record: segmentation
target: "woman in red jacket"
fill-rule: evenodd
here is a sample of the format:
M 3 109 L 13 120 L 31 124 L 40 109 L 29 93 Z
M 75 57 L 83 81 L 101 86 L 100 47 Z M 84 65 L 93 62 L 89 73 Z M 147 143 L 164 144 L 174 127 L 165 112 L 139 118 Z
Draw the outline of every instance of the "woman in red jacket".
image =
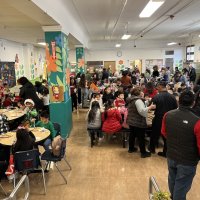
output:
M 112 99 L 109 99 L 106 105 L 105 111 L 102 115 L 102 123 L 103 121 L 102 131 L 107 133 L 114 134 L 114 133 L 120 131 L 122 127 L 121 122 L 122 118 L 120 113 L 118 109 L 116 108 L 114 108 L 113 101 Z

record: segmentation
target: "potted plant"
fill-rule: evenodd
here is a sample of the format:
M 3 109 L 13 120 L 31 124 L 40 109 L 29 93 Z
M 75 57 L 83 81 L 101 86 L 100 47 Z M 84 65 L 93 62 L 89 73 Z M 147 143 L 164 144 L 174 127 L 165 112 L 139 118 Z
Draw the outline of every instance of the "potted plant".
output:
M 170 195 L 168 192 L 164 192 L 160 191 L 161 192 L 155 192 L 152 197 L 151 200 L 171 200 Z

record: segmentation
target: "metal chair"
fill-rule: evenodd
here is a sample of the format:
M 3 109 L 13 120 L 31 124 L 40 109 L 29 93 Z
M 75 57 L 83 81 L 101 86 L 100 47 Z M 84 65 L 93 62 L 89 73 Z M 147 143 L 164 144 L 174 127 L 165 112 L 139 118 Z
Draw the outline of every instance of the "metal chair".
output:
M 53 122 L 53 125 L 56 132 L 56 136 L 61 135 L 61 125 L 59 123 Z
M 4 194 L 7 195 L 7 194 L 2 185 L 1 184 L 0 182 L 0 187 Z M 0 165 L 2 168 L 5 164 L 6 166 L 6 161 L 0 161 Z
M 29 180 L 27 175 L 23 175 L 21 179 L 20 180 L 17 185 L 9 196 L 10 197 L 8 197 L 3 200 L 16 200 L 16 195 L 20 188 L 22 187 L 22 186 L 24 182 L 25 188 L 25 194 L 23 198 L 23 200 L 28 200 L 30 195 L 30 191 Z
M 155 177 L 150 177 L 149 180 L 149 199 L 152 200 L 153 194 L 153 188 L 156 192 L 160 192 L 160 189 L 156 181 Z
M 45 180 L 44 171 L 41 165 L 39 157 L 39 152 L 37 149 L 33 149 L 33 150 L 26 151 L 16 152 L 14 156 L 15 162 L 15 169 L 16 171 L 27 175 L 29 173 L 35 173 L 40 172 L 42 173 L 44 189 L 44 193 L 46 194 L 46 184 Z M 14 175 L 14 185 L 15 187 L 16 179 L 16 172 Z
M 65 177 L 59 168 L 57 164 L 57 162 L 61 161 L 63 158 L 65 162 L 68 166 L 71 171 L 72 169 L 70 165 L 66 159 L 65 150 L 66 152 L 66 139 L 63 139 L 61 144 L 61 148 L 59 156 L 54 156 L 52 152 L 50 151 L 46 151 L 42 154 L 41 159 L 42 160 L 48 161 L 47 162 L 46 167 L 48 166 L 50 162 L 53 162 L 55 165 L 58 171 L 64 180 L 67 185 L 67 181 Z
M 0 187 L 3 192 L 5 195 L 6 197 L 7 195 L 7 194 L 2 185 L 1 184 L 0 182 Z

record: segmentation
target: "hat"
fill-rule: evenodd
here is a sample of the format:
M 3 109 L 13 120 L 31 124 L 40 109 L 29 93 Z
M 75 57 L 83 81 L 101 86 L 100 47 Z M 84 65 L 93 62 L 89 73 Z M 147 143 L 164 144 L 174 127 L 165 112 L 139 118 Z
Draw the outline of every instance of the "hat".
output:
M 31 103 L 34 107 L 35 103 L 32 101 L 34 100 L 28 99 L 26 99 L 24 103 L 26 105 L 27 103 Z

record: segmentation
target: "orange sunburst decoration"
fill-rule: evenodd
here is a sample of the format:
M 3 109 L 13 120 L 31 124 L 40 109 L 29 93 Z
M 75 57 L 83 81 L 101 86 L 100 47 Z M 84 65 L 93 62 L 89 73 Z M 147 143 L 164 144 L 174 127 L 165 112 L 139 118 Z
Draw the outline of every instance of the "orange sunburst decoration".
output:
M 70 84 L 70 68 L 66 68 L 66 82 L 69 86 Z
M 78 65 L 79 69 L 80 67 L 84 67 L 85 62 L 84 59 L 78 59 Z
M 46 57 L 47 67 L 47 72 L 56 72 L 57 70 L 56 60 L 50 55 L 49 49 L 47 45 L 46 46 L 46 50 L 45 48 L 46 53 Z

